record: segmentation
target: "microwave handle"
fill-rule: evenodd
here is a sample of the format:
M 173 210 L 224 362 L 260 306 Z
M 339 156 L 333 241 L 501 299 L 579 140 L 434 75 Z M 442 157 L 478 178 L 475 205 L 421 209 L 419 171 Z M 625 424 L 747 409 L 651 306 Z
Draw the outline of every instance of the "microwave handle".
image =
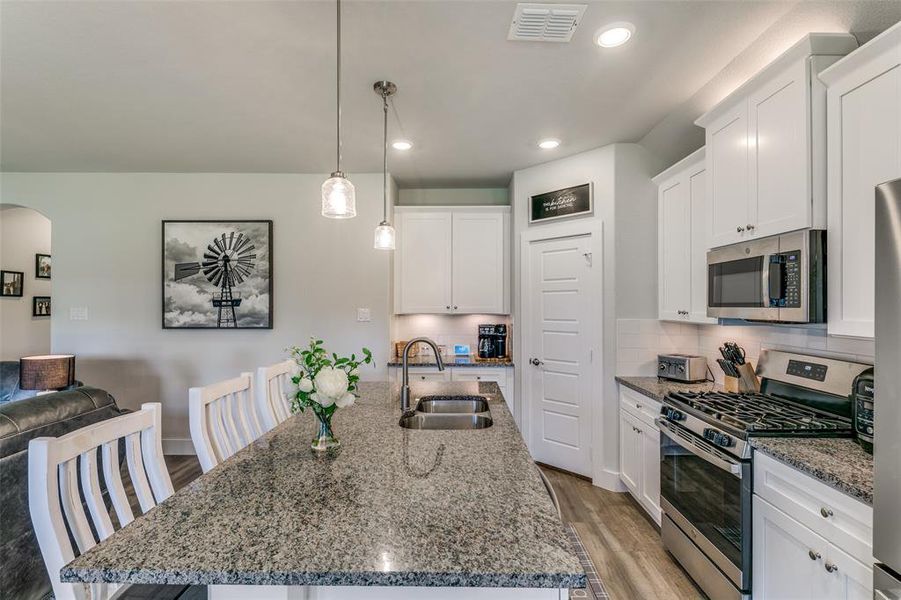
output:
M 770 300 L 771 296 L 770 291 L 770 269 L 772 265 L 770 261 L 771 254 L 764 254 L 763 259 L 763 267 L 761 270 L 761 275 L 762 283 L 761 287 L 762 291 L 762 307 L 766 308 L 770 308 Z

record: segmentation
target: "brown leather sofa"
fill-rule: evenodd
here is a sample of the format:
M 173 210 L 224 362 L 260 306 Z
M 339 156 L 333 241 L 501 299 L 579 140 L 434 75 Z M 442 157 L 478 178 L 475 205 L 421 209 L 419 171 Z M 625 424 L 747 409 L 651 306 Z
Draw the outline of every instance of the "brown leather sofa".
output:
M 89 386 L 28 398 L 0 405 L 0 567 L 0 599 L 28 600 L 44 598 L 50 595 L 51 586 L 32 526 L 28 503 L 28 466 L 27 449 L 30 440 L 42 436 L 56 437 L 85 426 L 123 414 L 110 394 L 103 390 Z

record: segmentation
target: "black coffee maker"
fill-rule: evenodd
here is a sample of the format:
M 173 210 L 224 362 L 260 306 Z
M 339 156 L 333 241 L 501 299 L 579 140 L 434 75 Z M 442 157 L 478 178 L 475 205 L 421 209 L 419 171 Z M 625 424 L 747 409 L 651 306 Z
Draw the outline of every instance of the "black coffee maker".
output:
M 496 326 L 489 324 L 480 324 L 478 327 L 478 357 L 482 359 L 496 358 Z
M 507 354 L 507 337 L 508 333 L 506 324 L 483 324 L 478 326 L 479 335 L 478 344 L 478 357 L 482 359 L 506 358 Z

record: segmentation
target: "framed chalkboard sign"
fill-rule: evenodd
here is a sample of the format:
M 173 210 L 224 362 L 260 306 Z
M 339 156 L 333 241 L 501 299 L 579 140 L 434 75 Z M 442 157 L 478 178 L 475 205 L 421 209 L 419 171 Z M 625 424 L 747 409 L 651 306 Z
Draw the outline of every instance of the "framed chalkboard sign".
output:
M 593 209 L 592 188 L 590 182 L 582 185 L 566 188 L 559 190 L 531 196 L 530 201 L 530 223 L 534 223 L 548 220 L 578 216 L 592 213 Z

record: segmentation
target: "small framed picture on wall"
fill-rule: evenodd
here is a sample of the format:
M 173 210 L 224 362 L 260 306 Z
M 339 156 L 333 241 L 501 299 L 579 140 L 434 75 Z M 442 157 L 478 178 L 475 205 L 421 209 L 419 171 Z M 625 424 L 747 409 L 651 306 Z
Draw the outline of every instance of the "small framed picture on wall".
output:
M 51 314 L 51 297 L 47 296 L 33 296 L 33 317 L 49 317 Z
M 24 272 L 0 270 L 0 296 L 7 297 L 23 297 L 23 292 Z
M 43 279 L 51 279 L 51 255 L 47 254 L 35 254 L 35 277 Z

